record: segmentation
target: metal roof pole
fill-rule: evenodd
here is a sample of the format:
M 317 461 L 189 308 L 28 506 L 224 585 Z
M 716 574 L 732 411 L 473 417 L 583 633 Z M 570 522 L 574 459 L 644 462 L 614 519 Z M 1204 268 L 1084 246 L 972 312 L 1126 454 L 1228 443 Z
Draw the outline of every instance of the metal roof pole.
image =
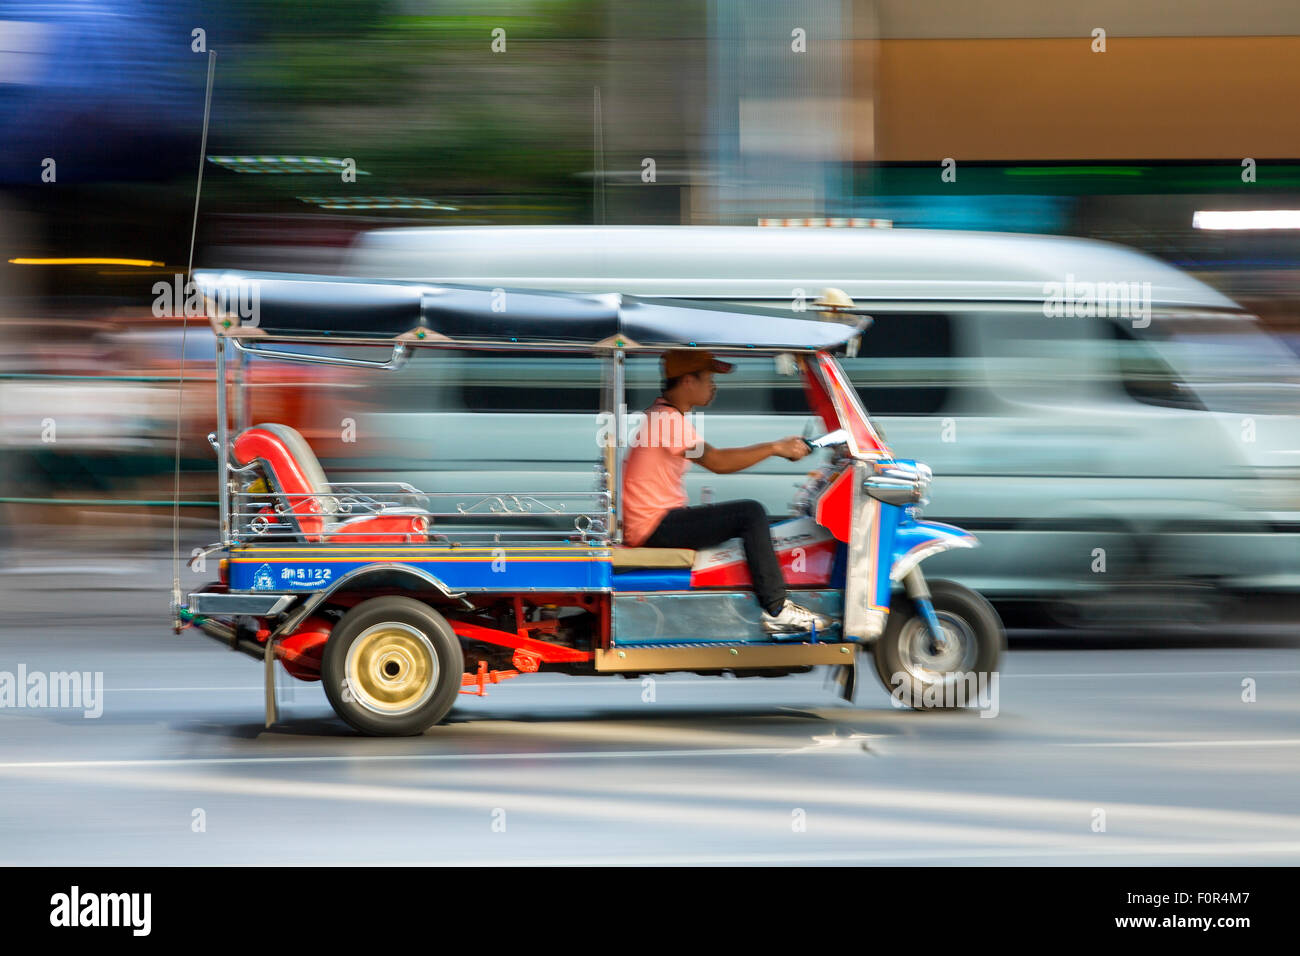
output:
M 215 365 L 215 376 L 217 391 L 217 439 L 219 488 L 218 493 L 220 541 L 224 544 L 231 544 L 229 487 L 230 483 L 226 384 L 226 337 L 218 335 Z
M 613 380 L 612 397 L 615 428 L 615 437 L 614 472 L 613 476 L 614 526 L 611 540 L 616 544 L 622 544 L 623 536 L 621 516 L 623 508 L 622 493 L 622 481 L 624 464 L 625 430 L 625 352 L 619 347 L 613 354 Z
M 246 377 L 249 373 L 249 367 L 248 356 L 246 352 L 237 350 L 234 360 L 233 381 L 233 403 L 232 416 L 235 434 L 240 433 L 251 425 L 251 402 L 245 392 Z

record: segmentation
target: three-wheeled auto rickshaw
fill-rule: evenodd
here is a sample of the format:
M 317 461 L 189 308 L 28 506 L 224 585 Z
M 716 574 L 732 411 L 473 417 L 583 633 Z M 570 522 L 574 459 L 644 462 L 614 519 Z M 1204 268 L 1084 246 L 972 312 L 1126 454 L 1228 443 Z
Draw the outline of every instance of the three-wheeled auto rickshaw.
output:
M 868 654 L 894 700 L 919 709 L 971 705 L 997 667 L 1005 638 L 997 614 L 981 596 L 951 581 L 925 581 L 920 562 L 945 549 L 975 547 L 975 537 L 955 527 L 919 519 L 932 473 L 924 464 L 893 457 L 832 353 L 856 347 L 862 323 L 808 320 L 775 313 L 609 295 L 596 296 L 247 272 L 201 272 L 194 275 L 217 339 L 218 429 L 209 439 L 218 453 L 220 541 L 202 554 L 222 553 L 220 580 L 176 602 L 176 628 L 190 626 L 265 663 L 268 723 L 275 721 L 275 667 L 305 682 L 320 680 L 335 712 L 354 729 L 373 735 L 415 735 L 441 722 L 461 693 L 483 694 L 489 684 L 533 673 L 636 676 L 674 672 L 771 677 L 829 665 L 852 700 L 859 657 Z M 241 388 L 246 357 L 367 367 L 397 375 L 417 349 L 437 349 L 466 359 L 499 349 L 542 357 L 599 356 L 603 365 L 602 407 L 592 427 L 608 437 L 592 443 L 596 487 L 571 493 L 492 488 L 429 492 L 401 482 L 331 483 L 302 435 L 280 423 L 254 423 Z M 767 354 L 802 379 L 803 394 L 827 433 L 809 442 L 825 458 L 800 487 L 791 514 L 773 522 L 772 537 L 793 600 L 835 622 L 828 632 L 775 636 L 764 629 L 739 540 L 701 551 L 622 546 L 619 502 L 627 428 L 624 395 L 626 359 L 679 347 L 708 349 L 721 356 Z

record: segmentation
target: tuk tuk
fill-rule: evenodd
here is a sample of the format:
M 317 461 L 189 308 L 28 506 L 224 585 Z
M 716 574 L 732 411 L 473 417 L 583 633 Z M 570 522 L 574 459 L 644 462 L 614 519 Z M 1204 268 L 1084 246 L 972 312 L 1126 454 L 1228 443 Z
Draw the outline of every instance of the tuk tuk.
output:
M 773 677 L 832 667 L 844 698 L 853 700 L 860 657 L 867 655 L 896 703 L 919 709 L 967 706 L 997 669 L 1006 638 L 996 612 L 980 595 L 951 581 L 925 581 L 920 562 L 935 553 L 978 544 L 967 531 L 920 518 L 932 475 L 925 464 L 894 457 L 833 355 L 856 349 L 865 322 L 803 320 L 773 311 L 637 298 L 250 272 L 200 272 L 194 274 L 216 340 L 217 430 L 208 437 L 218 457 L 220 539 L 201 555 L 220 554 L 220 579 L 175 602 L 175 630 L 191 627 L 264 663 L 268 726 L 276 721 L 275 666 L 297 680 L 320 681 L 337 716 L 365 735 L 418 735 L 443 720 L 461 693 L 485 695 L 488 685 L 538 672 L 635 677 L 673 672 Z M 436 349 L 469 362 L 485 352 L 526 350 L 542 359 L 577 355 L 600 358 L 603 377 L 593 450 L 594 486 L 569 492 L 504 487 L 430 492 L 404 482 L 332 482 L 303 436 L 283 423 L 253 422 L 243 376 L 248 357 L 369 369 L 395 376 L 420 349 Z M 705 348 L 719 355 L 767 356 L 801 381 L 808 408 L 826 430 L 808 445 L 825 457 L 800 485 L 790 514 L 772 523 L 773 541 L 792 600 L 835 622 L 829 631 L 774 635 L 764 629 L 739 540 L 697 551 L 623 546 L 620 521 L 623 452 L 629 442 L 624 370 L 629 356 L 657 355 L 670 348 Z

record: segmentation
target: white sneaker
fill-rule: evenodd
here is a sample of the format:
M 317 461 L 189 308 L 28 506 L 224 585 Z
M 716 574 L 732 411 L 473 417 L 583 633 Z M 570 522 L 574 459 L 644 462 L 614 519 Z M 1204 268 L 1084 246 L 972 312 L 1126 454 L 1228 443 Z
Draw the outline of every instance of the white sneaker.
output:
M 764 629 L 770 633 L 804 633 L 814 630 L 823 633 L 828 632 L 832 625 L 831 619 L 802 607 L 787 599 L 781 609 L 775 616 L 763 611 L 762 622 Z

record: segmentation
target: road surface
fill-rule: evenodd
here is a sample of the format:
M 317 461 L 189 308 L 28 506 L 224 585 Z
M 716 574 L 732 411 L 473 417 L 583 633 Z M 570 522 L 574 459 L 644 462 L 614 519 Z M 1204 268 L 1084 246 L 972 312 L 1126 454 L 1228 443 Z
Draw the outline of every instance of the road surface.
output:
M 0 707 L 0 864 L 986 864 L 1300 864 L 1300 642 L 1294 622 L 1177 637 L 1013 634 L 993 717 L 970 711 L 924 714 L 894 708 L 872 673 L 865 673 L 855 703 L 845 703 L 819 673 L 774 680 L 664 676 L 653 681 L 538 675 L 492 687 L 488 698 L 462 697 L 447 723 L 415 739 L 358 737 L 334 717 L 318 685 L 281 681 L 282 722 L 264 729 L 260 665 L 191 630 L 174 637 L 166 626 L 166 574 L 126 561 L 109 574 L 66 562 L 9 561 L 0 577 L 0 673 L 103 672 L 102 715 L 89 719 L 78 709 Z

